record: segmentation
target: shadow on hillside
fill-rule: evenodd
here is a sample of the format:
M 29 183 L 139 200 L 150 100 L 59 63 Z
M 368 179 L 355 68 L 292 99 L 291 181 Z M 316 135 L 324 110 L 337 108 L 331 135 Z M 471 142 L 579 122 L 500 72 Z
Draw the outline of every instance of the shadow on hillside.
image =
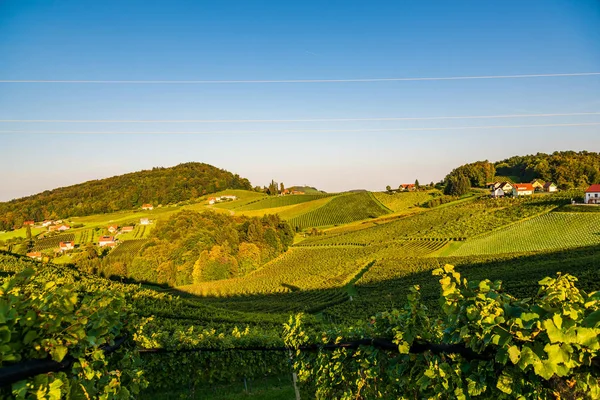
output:
M 387 279 L 381 275 L 380 262 L 375 264 L 355 286 L 357 294 L 350 297 L 345 287 L 317 290 L 293 290 L 286 293 L 258 294 L 245 294 L 230 296 L 200 296 L 174 289 L 169 290 L 170 293 L 219 308 L 236 311 L 287 314 L 301 311 L 314 314 L 323 312 L 327 318 L 334 321 L 338 318 L 360 320 L 365 320 L 377 312 L 402 307 L 410 288 L 415 285 L 420 285 L 423 302 L 430 308 L 438 308 L 439 290 L 438 277 L 432 276 L 431 271 L 446 264 L 453 264 L 461 275 L 471 281 L 487 279 L 494 281 L 500 280 L 504 291 L 516 297 L 522 298 L 535 296 L 539 288 L 538 281 L 547 276 L 553 277 L 558 273 L 574 275 L 579 278 L 577 287 L 588 292 L 600 289 L 600 245 L 568 250 L 534 254 L 505 254 L 490 256 L 468 257 L 411 258 L 397 260 L 397 265 L 387 261 L 388 265 L 384 270 L 385 273 L 393 268 L 398 277 Z M 282 288 L 292 289 L 292 285 L 283 284 Z M 416 272 L 412 272 L 407 269 L 409 265 Z M 370 283 L 365 283 L 367 277 Z

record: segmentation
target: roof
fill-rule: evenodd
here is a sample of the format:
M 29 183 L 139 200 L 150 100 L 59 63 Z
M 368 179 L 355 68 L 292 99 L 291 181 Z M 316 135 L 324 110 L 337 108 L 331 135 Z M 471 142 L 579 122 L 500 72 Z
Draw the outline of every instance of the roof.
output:
M 59 243 L 59 247 L 61 247 L 74 246 L 74 241 L 64 241 Z
M 531 184 L 513 184 L 514 188 L 518 191 L 533 191 L 534 189 L 533 185 Z
M 586 193 L 596 192 L 600 193 L 600 184 L 592 184 L 586 191 Z
M 544 188 L 548 188 L 553 185 L 556 186 L 553 182 L 547 182 L 544 184 Z
M 41 252 L 30 252 L 25 254 L 28 256 L 31 257 L 41 257 Z
M 112 236 L 103 236 L 99 238 L 99 242 L 114 241 L 114 237 Z
M 146 207 L 153 207 L 153 205 L 151 204 L 144 204 L 141 206 L 145 208 Z

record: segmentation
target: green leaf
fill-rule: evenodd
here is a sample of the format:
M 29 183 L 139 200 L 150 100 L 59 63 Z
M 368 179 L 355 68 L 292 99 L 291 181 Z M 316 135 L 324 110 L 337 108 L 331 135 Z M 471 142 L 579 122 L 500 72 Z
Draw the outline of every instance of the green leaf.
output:
M 502 392 L 507 394 L 511 394 L 513 391 L 512 387 L 513 383 L 513 378 L 507 375 L 503 374 L 498 379 L 496 387 Z
M 543 323 L 544 328 L 545 328 L 551 343 L 564 342 L 564 336 L 562 331 L 556 327 L 556 326 L 553 321 L 549 320 L 545 320 Z
M 516 365 L 519 361 L 521 357 L 521 352 L 518 347 L 513 345 L 508 350 L 508 354 L 510 359 L 512 363 Z
M 23 339 L 23 343 L 25 344 L 29 344 L 38 337 L 38 335 L 36 331 L 30 330 L 25 335 Z
M 68 348 L 65 346 L 55 346 L 50 352 L 51 357 L 54 361 L 61 362 L 64 358 L 68 352 Z
M 8 326 L 5 325 L 0 327 L 0 343 L 9 343 L 11 339 L 11 331 Z
M 556 367 L 554 363 L 549 360 L 542 360 L 544 361 L 539 361 L 535 363 L 534 364 L 534 372 L 538 375 L 547 380 L 551 378 L 554 375 Z
M 597 310 L 588 315 L 582 322 L 582 326 L 592 328 L 599 327 L 600 323 L 600 310 Z

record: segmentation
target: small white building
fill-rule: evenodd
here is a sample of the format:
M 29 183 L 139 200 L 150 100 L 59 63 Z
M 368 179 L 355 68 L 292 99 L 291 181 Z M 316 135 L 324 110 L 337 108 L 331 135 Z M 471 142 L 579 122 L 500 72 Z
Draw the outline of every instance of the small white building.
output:
M 114 237 L 112 236 L 101 236 L 98 241 L 98 245 L 101 247 L 108 246 L 112 246 L 115 244 Z
M 62 252 L 74 249 L 74 241 L 68 241 L 64 242 L 60 242 L 59 244 L 59 248 L 61 252 Z
M 143 225 L 148 225 L 152 222 L 148 219 L 150 218 L 141 218 L 140 220 L 140 224 Z
M 41 225 L 44 227 L 47 227 L 53 224 L 53 221 L 51 220 L 44 220 Z
M 70 226 L 68 225 L 63 225 L 65 224 L 61 225 L 57 227 L 56 228 L 57 231 L 65 231 L 70 229 Z
M 142 206 L 142 210 L 153 210 L 153 205 L 151 204 L 143 204 Z
M 544 185 L 543 190 L 546 192 L 556 192 L 558 189 L 556 185 L 554 183 L 550 182 L 546 182 Z
M 504 197 L 505 195 L 504 191 L 500 188 L 499 187 L 497 188 L 492 190 L 491 193 L 491 197 L 493 198 L 497 198 Z
M 595 184 L 593 185 L 592 185 L 586 190 L 584 203 L 587 204 L 600 204 L 600 184 Z

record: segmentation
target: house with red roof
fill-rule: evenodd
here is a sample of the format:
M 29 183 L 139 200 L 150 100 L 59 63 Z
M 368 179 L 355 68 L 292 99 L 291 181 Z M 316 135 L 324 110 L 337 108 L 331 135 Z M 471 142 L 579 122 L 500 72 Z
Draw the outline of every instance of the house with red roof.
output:
M 415 185 L 413 184 L 401 184 L 400 187 L 402 191 L 414 191 L 415 189 Z
M 209 197 L 208 199 L 208 203 L 211 205 L 216 203 L 217 202 L 217 198 L 215 197 Z
M 34 259 L 39 260 L 42 258 L 42 253 L 38 251 L 39 252 L 30 252 L 26 253 L 26 256 Z
M 101 247 L 107 246 L 112 247 L 116 244 L 113 236 L 101 236 L 98 241 L 98 245 Z
M 59 250 L 62 252 L 74 249 L 74 241 L 66 241 L 64 242 L 60 242 L 59 245 Z
M 70 226 L 68 225 L 63 224 L 59 225 L 51 226 L 49 228 L 50 231 L 65 231 L 70 229 Z
M 151 204 L 143 204 L 142 206 L 142 210 L 153 210 L 153 205 Z
M 593 184 L 586 190 L 584 203 L 587 204 L 600 204 L 600 184 Z
M 520 196 L 533 195 L 533 194 L 535 190 L 534 186 L 531 184 L 514 184 L 513 187 L 513 196 Z
M 121 233 L 125 233 L 132 232 L 134 230 L 134 226 L 125 226 L 121 228 Z
M 32 220 L 27 220 L 29 221 L 24 221 L 23 224 L 24 228 L 26 226 L 32 226 L 36 223 Z
M 108 231 L 111 233 L 113 233 L 117 232 L 118 228 L 118 225 L 109 225 L 108 227 Z

